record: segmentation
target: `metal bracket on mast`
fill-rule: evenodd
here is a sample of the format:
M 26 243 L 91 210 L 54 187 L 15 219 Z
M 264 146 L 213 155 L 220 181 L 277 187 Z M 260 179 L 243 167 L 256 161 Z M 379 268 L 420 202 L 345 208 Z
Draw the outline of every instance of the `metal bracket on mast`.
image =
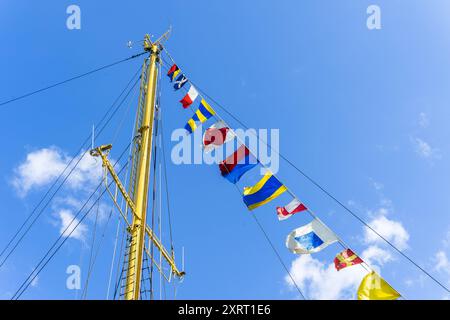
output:
M 100 157 L 104 166 L 110 174 L 117 186 L 124 199 L 134 215 L 137 216 L 136 211 L 136 207 L 134 203 L 126 190 L 119 177 L 115 171 L 113 166 L 109 160 L 107 156 L 112 148 L 111 144 L 107 145 L 103 145 L 94 149 L 90 150 L 90 155 L 94 157 Z M 145 231 L 148 236 L 162 255 L 171 268 L 171 273 L 180 278 L 181 278 L 185 275 L 185 271 L 180 271 L 175 263 L 174 256 L 169 254 L 161 242 L 154 233 L 150 227 L 147 224 L 145 227 Z M 126 223 L 129 224 L 126 218 L 122 215 Z M 131 233 L 131 229 L 127 231 Z M 116 203 L 115 199 L 112 200 Z
M 161 44 L 168 39 L 172 31 L 172 26 L 169 26 L 169 29 L 155 41 L 153 43 L 151 40 L 151 35 L 147 34 L 145 35 L 144 40 L 144 50 L 150 52 L 152 51 L 152 46 L 155 45 L 159 47 L 163 45 Z

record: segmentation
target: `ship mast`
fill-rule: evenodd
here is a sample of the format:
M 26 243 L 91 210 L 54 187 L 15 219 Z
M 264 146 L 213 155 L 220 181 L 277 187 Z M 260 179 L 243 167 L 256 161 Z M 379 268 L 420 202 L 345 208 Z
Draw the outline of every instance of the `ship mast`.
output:
M 159 63 L 159 55 L 160 49 L 158 43 L 151 43 L 150 38 L 146 36 L 144 42 L 144 49 L 150 52 L 150 60 L 147 68 L 147 81 L 143 89 L 145 94 L 142 124 L 138 131 L 140 135 L 140 148 L 137 166 L 137 178 L 135 184 L 135 192 L 134 196 L 135 210 L 130 228 L 130 243 L 128 257 L 128 264 L 126 281 L 125 296 L 125 300 L 139 300 L 141 278 L 142 262 L 144 251 L 145 231 L 147 211 L 147 200 L 152 150 L 155 109 L 156 84 L 158 72 L 157 63 Z
M 184 277 L 184 272 L 178 270 L 174 260 L 173 252 L 169 253 L 164 247 L 151 228 L 146 224 L 147 212 L 147 205 L 152 155 L 153 135 L 156 110 L 156 99 L 159 57 L 162 47 L 161 42 L 166 39 L 170 33 L 170 29 L 156 41 L 152 42 L 148 34 L 144 39 L 144 49 L 151 54 L 144 62 L 142 71 L 139 103 L 136 118 L 136 135 L 134 141 L 132 165 L 130 179 L 130 190 L 127 192 L 107 157 L 112 145 L 101 146 L 91 151 L 92 155 L 101 157 L 105 171 L 109 173 L 116 184 L 119 190 L 133 214 L 131 224 L 118 206 L 116 197 L 111 197 L 128 225 L 129 242 L 127 256 L 127 262 L 124 296 L 125 300 L 136 300 L 140 299 L 143 259 L 145 254 L 150 255 L 145 245 L 146 236 L 150 239 L 155 247 L 159 250 L 171 269 L 171 273 L 179 277 Z M 149 260 L 154 263 L 152 255 Z

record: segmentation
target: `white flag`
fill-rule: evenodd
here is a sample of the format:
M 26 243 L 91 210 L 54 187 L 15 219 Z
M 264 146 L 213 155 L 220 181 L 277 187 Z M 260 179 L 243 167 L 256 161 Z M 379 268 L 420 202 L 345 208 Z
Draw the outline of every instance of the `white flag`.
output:
M 318 252 L 326 247 L 331 244 L 338 241 L 338 239 L 334 233 L 326 226 L 318 220 L 315 219 L 310 223 L 294 230 L 287 236 L 286 243 L 287 248 L 292 252 L 298 254 L 308 254 Z

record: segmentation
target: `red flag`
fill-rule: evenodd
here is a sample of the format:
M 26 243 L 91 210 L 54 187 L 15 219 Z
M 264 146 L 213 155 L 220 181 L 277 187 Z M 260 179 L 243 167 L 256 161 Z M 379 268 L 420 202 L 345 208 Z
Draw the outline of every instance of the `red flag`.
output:
M 364 261 L 359 257 L 350 249 L 346 249 L 338 254 L 335 258 L 334 261 L 335 267 L 338 271 L 349 266 L 351 266 L 362 263 Z
M 167 75 L 170 79 L 172 81 L 174 80 L 177 75 L 178 75 L 180 71 L 177 65 L 175 63 L 169 70 L 167 74 Z
M 307 210 L 306 206 L 297 199 L 295 197 L 290 203 L 283 207 L 277 207 L 277 215 L 279 220 L 284 220 L 296 213 L 299 212 Z
M 180 102 L 182 103 L 183 108 L 185 108 L 185 109 L 191 105 L 194 102 L 198 95 L 198 93 L 194 86 L 191 85 L 191 86 L 187 93 Z
M 214 124 L 206 130 L 203 136 L 203 145 L 206 152 L 210 152 L 212 150 L 216 147 L 220 146 L 229 141 L 235 138 L 235 135 L 231 129 L 221 120 L 220 120 Z

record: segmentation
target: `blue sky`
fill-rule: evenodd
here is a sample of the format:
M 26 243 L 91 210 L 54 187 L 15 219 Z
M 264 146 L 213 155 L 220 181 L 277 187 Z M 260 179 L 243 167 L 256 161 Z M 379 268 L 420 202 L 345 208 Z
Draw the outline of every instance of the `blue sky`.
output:
M 2 101 L 141 51 L 137 42 L 131 50 L 125 46 L 128 40 L 139 41 L 145 33 L 161 34 L 171 24 L 174 31 L 166 47 L 189 77 L 252 128 L 280 129 L 280 149 L 283 154 L 366 220 L 381 228 L 391 240 L 448 286 L 450 281 L 449 246 L 450 219 L 449 180 L 448 109 L 450 79 L 449 4 L 445 1 L 296 1 L 214 1 L 129 2 L 125 5 L 98 1 L 29 2 L 7 0 L 0 3 L 0 38 L 4 46 L 0 56 L 0 97 Z M 215 166 L 170 164 L 168 168 L 172 202 L 174 238 L 177 252 L 185 249 L 186 278 L 177 288 L 177 298 L 294 299 L 298 297 L 285 278 L 286 274 L 232 185 L 221 178 Z M 49 181 L 31 167 L 22 166 L 30 154 L 45 155 L 59 164 L 73 157 L 80 144 L 141 64 L 140 58 L 1 108 L 0 142 L 4 151 L 0 160 L 0 220 L 0 244 L 4 245 L 47 189 Z M 381 275 L 408 299 L 439 299 L 447 297 L 445 292 L 400 256 L 369 235 L 357 221 L 307 181 L 285 162 L 280 160 L 279 178 L 354 249 L 381 268 Z M 284 222 L 278 222 L 273 207 L 283 203 L 275 202 L 255 211 L 277 249 L 309 298 L 352 298 L 361 277 L 358 266 L 337 272 L 329 265 L 340 247 L 336 244 L 313 256 L 294 257 L 284 246 L 284 239 L 291 230 L 309 222 L 309 216 L 300 214 Z M 0 297 L 6 299 L 15 291 L 59 233 L 65 210 L 74 210 L 73 201 L 86 199 L 89 183 L 99 174 L 87 164 L 78 177 L 44 213 L 24 242 L 0 271 Z M 65 288 L 67 265 L 87 265 L 94 220 L 91 216 L 85 221 L 85 241 L 71 237 L 22 298 L 76 298 L 78 293 Z M 88 298 L 105 298 L 117 217 L 116 212 L 107 226 L 106 218 L 99 223 L 106 234 L 88 291 Z M 125 103 L 131 112 L 121 111 L 97 143 L 109 143 L 118 135 L 112 155 L 116 159 L 129 141 L 136 102 L 136 98 Z M 180 93 L 174 93 L 164 78 L 162 102 L 165 118 L 165 137 L 184 125 L 190 114 L 179 106 Z M 65 9 L 71 4 L 80 5 L 82 15 L 81 30 L 67 30 Z M 381 7 L 382 30 L 368 30 L 366 9 L 372 3 Z M 35 179 L 26 191 L 23 182 L 26 177 Z M 240 125 L 221 114 L 236 129 Z M 167 151 L 175 145 L 166 139 Z

